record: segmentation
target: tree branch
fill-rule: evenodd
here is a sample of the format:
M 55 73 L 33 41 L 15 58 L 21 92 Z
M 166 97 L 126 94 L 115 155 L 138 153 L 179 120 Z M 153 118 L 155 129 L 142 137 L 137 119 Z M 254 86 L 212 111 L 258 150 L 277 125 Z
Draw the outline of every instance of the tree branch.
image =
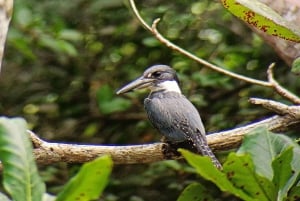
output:
M 154 20 L 154 21 L 151 28 L 143 19 L 140 15 L 139 12 L 136 7 L 134 0 L 129 0 L 132 9 L 134 13 L 134 14 L 141 24 L 148 30 L 162 43 L 169 48 L 178 52 L 199 63 L 205 66 L 206 67 L 211 69 L 215 71 L 226 75 L 246 82 L 267 87 L 271 87 L 271 84 L 268 82 L 255 79 L 251 78 L 241 75 L 237 74 L 222 68 L 210 63 L 203 59 L 202 59 L 191 53 L 176 45 L 168 40 L 162 35 L 161 35 L 157 29 L 157 26 L 160 20 L 159 18 Z
M 249 101 L 254 104 L 261 105 L 267 109 L 273 111 L 278 114 L 282 115 L 286 115 L 287 114 L 292 117 L 297 119 L 300 118 L 298 115 L 300 114 L 300 107 L 298 106 L 288 106 L 284 104 L 271 100 L 262 99 L 258 98 L 251 98 Z
M 178 159 L 178 153 L 175 152 L 170 145 L 163 143 L 157 143 L 141 145 L 119 146 L 82 145 L 74 144 L 57 143 L 47 142 L 39 138 L 33 133 L 29 131 L 34 148 L 34 154 L 38 164 L 50 164 L 58 162 L 79 163 L 87 162 L 105 154 L 111 155 L 115 164 L 122 164 L 149 163 L 169 159 Z M 214 133 L 207 136 L 207 139 L 210 146 L 215 152 L 225 151 L 231 149 L 237 148 L 241 143 L 244 135 L 252 131 L 253 129 L 264 126 L 271 131 L 278 132 L 288 130 L 290 126 L 300 123 L 300 106 L 288 106 L 274 101 L 259 99 L 251 99 L 250 101 L 255 104 L 259 104 L 284 116 L 274 116 L 266 119 L 230 130 Z M 151 28 L 149 27 L 140 16 L 136 8 L 133 0 L 129 0 L 135 14 L 141 23 L 158 39 L 164 44 L 171 48 L 208 67 L 216 71 L 224 74 L 250 83 L 268 87 L 274 87 L 277 92 L 290 100 L 294 100 L 294 98 L 290 98 L 290 94 L 286 95 L 282 93 L 278 91 L 278 86 L 274 80 L 271 66 L 268 73 L 269 82 L 261 81 L 236 74 L 209 63 L 182 49 L 164 38 L 156 29 L 159 19 L 155 20 Z M 0 6 L 5 4 L 0 0 Z M 6 38 L 1 35 L 1 39 Z M 0 50 L 0 60 L 2 55 Z M 4 1 L 8 3 L 13 1 Z M 9 12 L 7 16 L 11 16 Z
M 268 80 L 271 85 L 275 91 L 283 97 L 289 100 L 293 103 L 296 104 L 300 104 L 300 100 L 297 96 L 281 86 L 278 82 L 274 79 L 273 70 L 275 66 L 275 63 L 272 63 L 268 68 L 267 72 L 268 78 Z
M 34 146 L 34 153 L 38 164 L 49 164 L 58 162 L 81 163 L 92 160 L 99 156 L 107 154 L 111 156 L 115 164 L 133 164 L 150 163 L 170 159 L 179 159 L 178 154 L 168 144 L 162 143 L 157 143 L 141 145 L 118 146 L 86 145 L 69 144 L 59 143 L 53 143 L 44 141 L 37 137 L 34 133 L 30 132 L 31 139 Z M 214 133 L 207 135 L 208 144 L 214 152 L 219 152 L 237 148 L 241 143 L 244 135 L 259 127 L 266 127 L 269 131 L 278 132 L 288 130 L 290 126 L 300 123 L 300 106 L 288 106 L 278 102 L 261 99 L 251 99 L 251 102 L 257 104 L 262 104 L 269 108 L 277 108 L 276 111 L 285 110 L 284 116 L 275 116 L 231 130 Z
M 5 44 L 6 38 L 7 33 L 9 24 L 12 14 L 13 4 L 13 0 L 0 0 L 0 70 L 1 72 L 1 67 L 3 56 Z
M 38 164 L 49 164 L 57 162 L 80 163 L 86 162 L 94 159 L 102 155 L 107 154 L 111 156 L 115 164 L 122 164 L 149 163 L 169 159 L 179 159 L 178 154 L 170 145 L 163 143 L 157 143 L 141 145 L 117 146 L 85 145 L 54 143 L 44 141 L 37 137 L 34 133 L 30 132 L 31 137 L 34 147 L 34 153 Z M 230 130 L 214 133 L 207 136 L 209 146 L 216 152 L 225 151 L 231 149 L 237 148 L 241 143 L 244 135 L 259 127 L 266 127 L 269 131 L 278 132 L 288 130 L 290 126 L 300 123 L 300 106 L 289 106 L 270 100 L 258 99 L 251 98 L 250 103 L 259 104 L 266 108 L 276 112 L 284 116 L 275 116 L 253 123 Z M 151 27 L 142 19 L 135 5 L 134 0 L 130 0 L 130 4 L 134 13 L 143 26 L 153 34 L 157 39 L 168 47 L 216 71 L 243 81 L 267 87 L 272 87 L 280 94 L 290 100 L 297 100 L 289 94 L 289 92 L 282 93 L 282 87 L 274 80 L 272 70 L 273 64 L 269 67 L 268 74 L 268 82 L 254 79 L 239 75 L 223 69 L 208 62 L 192 54 L 170 42 L 161 35 L 156 28 L 160 19 L 156 19 Z
M 155 19 L 150 27 L 141 16 L 139 12 L 136 7 L 134 0 L 129 0 L 132 9 L 134 14 L 141 24 L 149 31 L 163 44 L 169 48 L 176 51 L 185 56 L 201 64 L 210 69 L 223 74 L 245 82 L 262 86 L 267 87 L 273 88 L 278 94 L 296 104 L 300 104 L 300 98 L 295 95 L 281 86 L 274 78 L 273 73 L 273 69 L 276 63 L 272 63 L 269 67 L 267 73 L 268 77 L 268 81 L 263 81 L 251 78 L 241 75 L 237 74 L 210 63 L 205 60 L 200 58 L 193 54 L 187 51 L 171 42 L 167 39 L 158 31 L 157 27 L 160 20 L 159 18 Z

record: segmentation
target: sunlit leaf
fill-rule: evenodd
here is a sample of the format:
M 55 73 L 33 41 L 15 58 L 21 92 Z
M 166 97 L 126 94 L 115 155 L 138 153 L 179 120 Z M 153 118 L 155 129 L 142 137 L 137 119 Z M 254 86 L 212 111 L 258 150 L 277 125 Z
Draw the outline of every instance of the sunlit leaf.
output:
M 265 128 L 261 127 L 261 128 L 256 129 L 252 132 L 244 137 L 243 143 L 237 153 L 246 153 L 251 155 L 256 168 L 257 173 L 266 177 L 271 180 L 273 177 L 273 173 L 272 162 L 277 156 L 279 154 L 288 148 L 292 146 L 293 148 L 293 159 L 291 164 L 293 169 L 297 175 L 300 171 L 300 160 L 297 159 L 300 157 L 300 150 L 299 146 L 288 137 L 283 135 L 277 134 L 276 135 L 269 131 Z
M 276 200 L 283 200 L 283 198 L 287 196 L 287 194 L 290 189 L 291 185 L 288 184 L 294 184 L 294 182 L 288 182 L 293 176 L 292 168 L 291 167 L 291 163 L 293 155 L 293 151 L 292 147 L 290 147 L 277 156 L 273 162 L 272 165 L 274 171 L 273 182 L 278 193 L 278 199 Z
M 243 143 L 238 152 L 244 154 L 251 154 L 255 167 L 256 174 L 263 175 L 273 182 L 275 189 L 277 193 L 277 199 L 281 200 L 286 197 L 289 192 L 293 186 L 297 184 L 300 174 L 300 150 L 299 145 L 292 140 L 286 136 L 278 134 L 274 134 L 266 129 L 262 127 L 254 130 L 253 132 L 245 136 Z
M 83 39 L 83 37 L 82 33 L 79 32 L 75 30 L 69 29 L 64 29 L 60 31 L 59 34 L 59 38 L 62 39 L 73 41 L 79 41 Z
M 150 47 L 156 47 L 160 45 L 159 41 L 153 37 L 149 37 L 144 39 L 143 40 L 142 42 L 145 46 Z
M 211 161 L 211 159 L 205 156 L 201 156 L 190 152 L 185 150 L 180 150 L 181 153 L 188 163 L 196 169 L 197 173 L 207 180 L 211 181 L 217 185 L 222 191 L 226 191 L 231 193 L 245 200 L 253 200 L 252 196 L 245 193 L 239 186 L 235 187 L 227 177 L 227 175 L 231 173 L 229 172 L 225 173 L 220 171 L 215 167 Z
M 83 165 L 78 174 L 71 179 L 60 194 L 57 197 L 56 201 L 84 201 L 97 200 L 106 186 L 112 169 L 112 159 L 108 156 L 103 156 L 94 160 Z
M 277 13 L 269 7 L 262 3 L 256 0 L 222 0 L 223 6 L 236 16 L 249 24 L 270 35 L 277 36 L 284 39 L 292 41 L 299 42 L 300 40 L 300 32 L 298 27 L 292 26 L 290 22 L 289 22 L 283 18 Z
M 254 165 L 251 159 L 250 155 L 238 155 L 234 153 L 230 153 L 224 165 L 224 171 L 227 175 L 228 178 L 235 187 L 243 190 L 243 192 L 252 197 L 252 200 L 267 201 L 271 200 L 275 200 L 276 193 L 272 182 L 266 178 L 257 174 L 256 174 Z
M 40 36 L 39 40 L 39 44 L 44 47 L 48 48 L 55 52 L 58 52 L 67 54 L 70 56 L 75 56 L 78 54 L 76 49 L 70 42 L 64 41 L 66 40 L 57 39 L 49 35 L 44 34 Z

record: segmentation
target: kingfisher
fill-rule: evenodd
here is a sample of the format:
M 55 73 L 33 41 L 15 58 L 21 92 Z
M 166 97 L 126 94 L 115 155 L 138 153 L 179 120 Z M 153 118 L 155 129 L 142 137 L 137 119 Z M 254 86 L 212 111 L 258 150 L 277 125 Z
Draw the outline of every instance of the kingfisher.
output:
M 207 144 L 206 133 L 199 113 L 193 104 L 183 95 L 179 86 L 179 80 L 175 70 L 167 65 L 155 65 L 148 68 L 144 71 L 143 75 L 126 85 L 117 91 L 117 94 L 121 94 L 129 92 L 136 89 L 141 89 L 145 88 L 150 89 L 150 93 L 144 101 L 144 106 L 150 121 L 155 128 L 165 137 L 166 141 L 175 144 L 183 142 L 189 142 L 196 150 L 196 152 L 202 155 L 210 157 L 213 163 L 218 169 L 222 169 L 222 166 Z

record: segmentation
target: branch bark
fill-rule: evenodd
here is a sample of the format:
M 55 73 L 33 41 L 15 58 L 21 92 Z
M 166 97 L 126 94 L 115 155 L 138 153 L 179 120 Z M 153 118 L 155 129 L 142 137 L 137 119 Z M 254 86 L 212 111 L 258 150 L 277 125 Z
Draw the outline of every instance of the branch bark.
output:
M 0 0 L 0 70 L 1 72 L 1 67 L 3 56 L 5 44 L 6 38 L 7 33 L 9 24 L 12 14 L 13 4 L 13 0 Z
M 120 146 L 84 145 L 45 142 L 38 138 L 34 133 L 30 132 L 31 138 L 34 145 L 34 154 L 38 164 L 50 164 L 58 162 L 77 163 L 83 163 L 94 159 L 102 155 L 107 154 L 111 156 L 115 164 L 135 164 L 150 163 L 170 159 L 179 159 L 178 155 L 167 143 L 157 143 L 141 145 Z M 244 135 L 259 127 L 265 127 L 269 130 L 275 132 L 281 132 L 289 129 L 290 126 L 300 123 L 300 106 L 289 106 L 283 105 L 289 109 L 284 111 L 292 111 L 292 114 L 286 112 L 284 116 L 273 116 L 266 119 L 237 128 L 231 130 L 218 132 L 207 135 L 208 144 L 214 152 L 219 152 L 228 150 L 238 148 L 242 141 Z M 270 104 L 269 108 L 275 108 L 274 104 L 281 108 L 283 104 L 278 104 L 274 101 L 270 103 L 266 100 L 260 99 L 252 99 L 252 103 L 255 100 L 263 101 L 265 106 Z

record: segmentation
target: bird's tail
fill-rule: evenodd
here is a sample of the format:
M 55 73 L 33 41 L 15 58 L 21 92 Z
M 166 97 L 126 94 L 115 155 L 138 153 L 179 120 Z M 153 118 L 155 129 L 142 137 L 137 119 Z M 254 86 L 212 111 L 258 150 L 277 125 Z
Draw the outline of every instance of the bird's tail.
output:
M 202 136 L 201 134 L 199 135 L 194 135 L 194 140 L 193 138 L 194 145 L 199 153 L 200 153 L 204 156 L 209 156 L 211 159 L 213 163 L 218 169 L 222 169 L 222 165 L 221 164 L 216 157 L 208 145 L 207 141 L 205 136 Z

